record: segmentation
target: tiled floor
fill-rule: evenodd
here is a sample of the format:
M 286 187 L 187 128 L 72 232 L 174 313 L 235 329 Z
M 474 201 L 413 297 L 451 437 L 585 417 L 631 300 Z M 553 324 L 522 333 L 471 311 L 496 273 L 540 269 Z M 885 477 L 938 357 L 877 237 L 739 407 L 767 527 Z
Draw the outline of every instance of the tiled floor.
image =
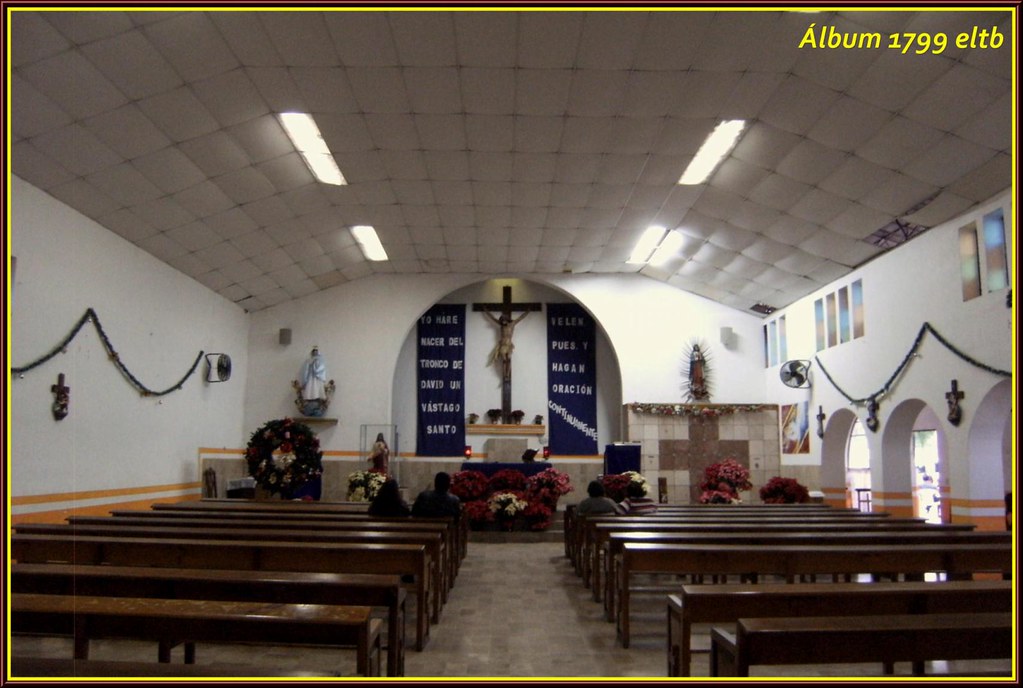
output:
M 469 552 L 438 624 L 431 629 L 430 640 L 424 652 L 408 651 L 405 659 L 407 677 L 556 677 L 603 677 L 628 679 L 666 677 L 666 617 L 663 601 L 652 597 L 640 603 L 634 618 L 632 646 L 625 650 L 616 644 L 614 626 L 603 620 L 602 609 L 574 573 L 560 542 L 500 543 L 470 541 Z M 242 664 L 351 674 L 353 659 L 343 656 L 339 666 L 337 651 L 288 647 L 217 646 L 199 645 L 196 662 Z M 881 666 L 833 666 L 773 667 L 763 675 L 788 676 L 845 676 L 878 675 Z M 93 659 L 127 659 L 151 661 L 155 654 L 153 645 L 123 641 L 93 642 Z M 70 642 L 60 639 L 34 639 L 15 637 L 14 650 L 26 654 L 70 657 Z M 941 669 L 964 673 L 1008 670 L 1009 662 L 944 663 Z M 694 675 L 707 676 L 707 652 L 695 654 Z M 706 631 L 695 638 L 695 647 L 707 649 L 709 641 Z

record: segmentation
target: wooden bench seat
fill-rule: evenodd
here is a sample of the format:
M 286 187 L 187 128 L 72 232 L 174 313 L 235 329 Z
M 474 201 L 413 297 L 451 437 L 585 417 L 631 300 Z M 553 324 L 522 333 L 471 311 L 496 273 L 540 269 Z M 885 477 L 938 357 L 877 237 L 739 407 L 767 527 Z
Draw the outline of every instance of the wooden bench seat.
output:
M 895 519 L 884 513 L 858 514 L 770 515 L 722 512 L 718 515 L 681 516 L 675 515 L 594 516 L 581 519 L 578 531 L 580 560 L 576 563 L 577 571 L 588 586 L 595 556 L 596 530 L 600 524 L 612 524 L 612 529 L 646 527 L 647 530 L 674 525 L 693 527 L 698 526 L 744 526 L 748 529 L 756 529 L 764 527 L 792 525 L 799 526 L 840 525 L 850 526 L 869 524 L 893 524 L 897 526 L 922 526 L 927 523 L 922 519 Z
M 359 573 L 412 576 L 416 607 L 416 650 L 423 650 L 429 633 L 430 560 L 424 546 L 407 544 L 384 545 L 307 542 L 264 542 L 229 540 L 208 540 L 48 535 L 30 535 L 15 533 L 10 538 L 12 560 L 27 563 L 72 563 L 79 564 L 266 571 L 285 571 Z
M 270 677 L 293 678 L 338 677 L 340 673 L 280 669 L 268 666 L 229 664 L 172 664 L 131 661 L 84 660 L 45 657 L 35 657 L 12 655 L 11 660 L 11 678 L 16 680 L 43 677 L 56 677 L 101 679 L 106 677 L 167 678 L 183 678 L 192 679 L 212 677 L 237 678 L 255 678 Z
M 300 542 L 389 544 L 420 544 L 427 548 L 431 564 L 431 579 L 437 583 L 431 587 L 430 603 L 432 623 L 439 623 L 442 605 L 447 587 L 447 569 L 444 565 L 446 554 L 443 550 L 442 536 L 438 533 L 398 531 L 389 531 L 282 529 L 199 527 L 184 528 L 167 526 L 132 525 L 115 518 L 107 518 L 103 524 L 19 524 L 14 527 L 16 533 L 54 535 L 96 536 L 126 538 L 175 538 L 277 542 Z
M 394 532 L 421 532 L 438 533 L 442 537 L 448 587 L 452 588 L 461 562 L 456 534 L 451 528 L 449 523 L 419 519 L 381 519 L 364 517 L 360 515 L 342 515 L 335 518 L 328 514 L 323 518 L 291 514 L 278 518 L 266 513 L 217 514 L 181 511 L 130 511 L 119 510 L 111 512 L 113 516 L 70 516 L 65 520 L 72 525 L 103 525 L 115 521 L 126 525 L 189 528 L 228 528 L 270 530 L 292 530 L 298 528 L 309 531 L 331 531 L 336 530 Z
M 368 518 L 368 502 L 342 502 L 255 500 L 221 499 L 202 499 L 177 502 L 169 502 L 153 503 L 152 508 L 159 511 L 200 511 L 268 513 L 278 515 L 289 513 L 300 514 L 325 514 L 332 515 L 351 514 Z M 417 516 L 417 520 L 441 520 L 450 522 L 453 529 L 457 532 L 463 559 L 467 547 L 468 529 L 468 519 L 463 509 L 460 519 L 421 519 Z
M 608 565 L 608 544 L 611 536 L 622 533 L 662 533 L 682 536 L 697 533 L 709 535 L 753 534 L 786 534 L 800 532 L 827 534 L 861 532 L 873 533 L 919 531 L 930 533 L 960 533 L 975 532 L 975 524 L 929 524 L 919 519 L 866 520 L 844 520 L 814 523 L 786 522 L 752 524 L 743 522 L 737 523 L 698 523 L 670 521 L 640 521 L 633 519 L 617 519 L 619 520 L 594 524 L 590 534 L 589 559 L 584 568 L 584 583 L 593 588 L 594 599 L 600 600 L 602 579 L 606 588 L 608 580 L 605 576 Z
M 387 671 L 390 676 L 404 676 L 405 621 L 407 592 L 401 585 L 400 576 L 361 574 L 245 571 L 216 569 L 190 569 L 129 566 L 14 563 L 9 566 L 11 592 L 24 593 L 178 599 L 223 600 L 260 602 L 307 603 L 339 605 L 365 605 L 386 610 L 387 628 Z
M 779 576 L 791 584 L 801 575 L 820 574 L 842 575 L 867 573 L 918 578 L 929 572 L 945 572 L 949 579 L 971 578 L 975 572 L 1011 572 L 1013 558 L 1011 544 L 962 545 L 957 544 L 901 545 L 684 545 L 641 543 L 625 543 L 618 567 L 616 622 L 618 635 L 623 647 L 628 647 L 630 631 L 630 606 L 634 575 L 639 573 L 685 575 L 736 575 L 751 574 Z M 659 588 L 668 593 L 678 588 Z
M 1011 545 L 1011 534 L 1004 531 L 949 531 L 914 528 L 906 531 L 892 530 L 873 530 L 850 532 L 824 532 L 813 530 L 794 530 L 786 532 L 748 531 L 744 533 L 613 532 L 608 535 L 604 577 L 605 583 L 604 605 L 607 618 L 611 621 L 615 603 L 616 562 L 620 559 L 621 549 L 626 543 L 643 542 L 658 544 L 782 545 L 911 545 L 934 544 L 1000 544 Z M 851 573 L 845 577 L 850 583 Z
M 752 666 L 844 663 L 880 663 L 888 667 L 897 662 L 913 662 L 913 675 L 922 675 L 924 662 L 936 660 L 970 660 L 1011 658 L 1014 649 L 1012 628 L 1013 616 L 1010 612 L 995 613 L 921 614 L 879 616 L 860 616 L 739 618 L 733 635 L 728 629 L 713 627 L 711 635 L 711 676 L 749 676 Z
M 911 582 L 887 583 L 832 583 L 683 585 L 678 593 L 667 597 L 668 631 L 668 676 L 691 676 L 693 627 L 697 624 L 719 623 L 734 624 L 741 618 L 792 616 L 827 616 L 986 612 L 1010 611 L 1012 601 L 1012 585 L 1010 581 L 954 581 L 937 583 Z
M 10 599 L 12 633 L 72 636 L 74 640 L 74 659 L 88 659 L 90 640 L 104 638 L 126 638 L 155 641 L 159 644 L 158 656 L 159 662 L 170 662 L 170 648 L 183 642 L 282 644 L 306 644 L 341 647 L 356 647 L 356 672 L 363 676 L 379 676 L 381 660 L 380 620 L 371 617 L 371 607 L 253 602 L 192 600 L 14 593 Z M 186 663 L 194 663 L 194 648 L 190 654 L 186 649 Z

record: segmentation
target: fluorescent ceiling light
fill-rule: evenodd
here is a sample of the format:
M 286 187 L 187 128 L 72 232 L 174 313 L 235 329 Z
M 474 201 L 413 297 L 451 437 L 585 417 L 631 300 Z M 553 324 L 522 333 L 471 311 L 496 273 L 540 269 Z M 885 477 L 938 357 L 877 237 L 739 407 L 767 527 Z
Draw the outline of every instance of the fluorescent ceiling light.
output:
M 657 248 L 649 260 L 650 265 L 659 267 L 666 263 L 677 255 L 684 242 L 683 236 L 679 233 L 675 231 L 670 231 Z
M 644 233 L 635 247 L 627 263 L 632 264 L 643 264 L 647 263 L 652 253 L 663 237 L 666 230 L 663 226 L 651 225 Z
M 352 226 L 351 232 L 358 243 L 365 257 L 371 261 L 387 261 L 388 257 L 379 239 L 375 230 L 372 226 Z
M 720 123 L 704 142 L 678 182 L 683 185 L 691 185 L 702 184 L 734 146 L 745 125 L 745 120 L 728 120 Z
M 307 114 L 289 112 L 279 114 L 278 118 L 296 149 L 302 156 L 313 175 L 321 182 L 334 185 L 343 185 L 347 183 L 311 116 Z

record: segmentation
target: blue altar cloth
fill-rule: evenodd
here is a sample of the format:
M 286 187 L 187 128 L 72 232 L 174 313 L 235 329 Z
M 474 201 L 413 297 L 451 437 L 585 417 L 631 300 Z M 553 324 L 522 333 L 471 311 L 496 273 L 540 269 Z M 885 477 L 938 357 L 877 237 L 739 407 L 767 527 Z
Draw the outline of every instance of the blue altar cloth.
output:
M 473 470 L 482 472 L 489 478 L 498 471 L 506 469 L 516 470 L 521 472 L 528 478 L 553 466 L 548 462 L 525 462 L 509 463 L 480 461 L 476 462 L 472 461 L 462 462 L 461 470 Z

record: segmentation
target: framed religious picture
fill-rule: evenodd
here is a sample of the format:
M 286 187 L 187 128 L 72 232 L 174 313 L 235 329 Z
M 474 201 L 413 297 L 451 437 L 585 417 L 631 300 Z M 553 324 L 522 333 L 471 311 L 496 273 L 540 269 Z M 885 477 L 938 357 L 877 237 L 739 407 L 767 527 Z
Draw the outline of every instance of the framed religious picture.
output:
M 804 454 L 809 453 L 809 403 L 805 401 L 781 406 L 781 452 L 785 454 Z

